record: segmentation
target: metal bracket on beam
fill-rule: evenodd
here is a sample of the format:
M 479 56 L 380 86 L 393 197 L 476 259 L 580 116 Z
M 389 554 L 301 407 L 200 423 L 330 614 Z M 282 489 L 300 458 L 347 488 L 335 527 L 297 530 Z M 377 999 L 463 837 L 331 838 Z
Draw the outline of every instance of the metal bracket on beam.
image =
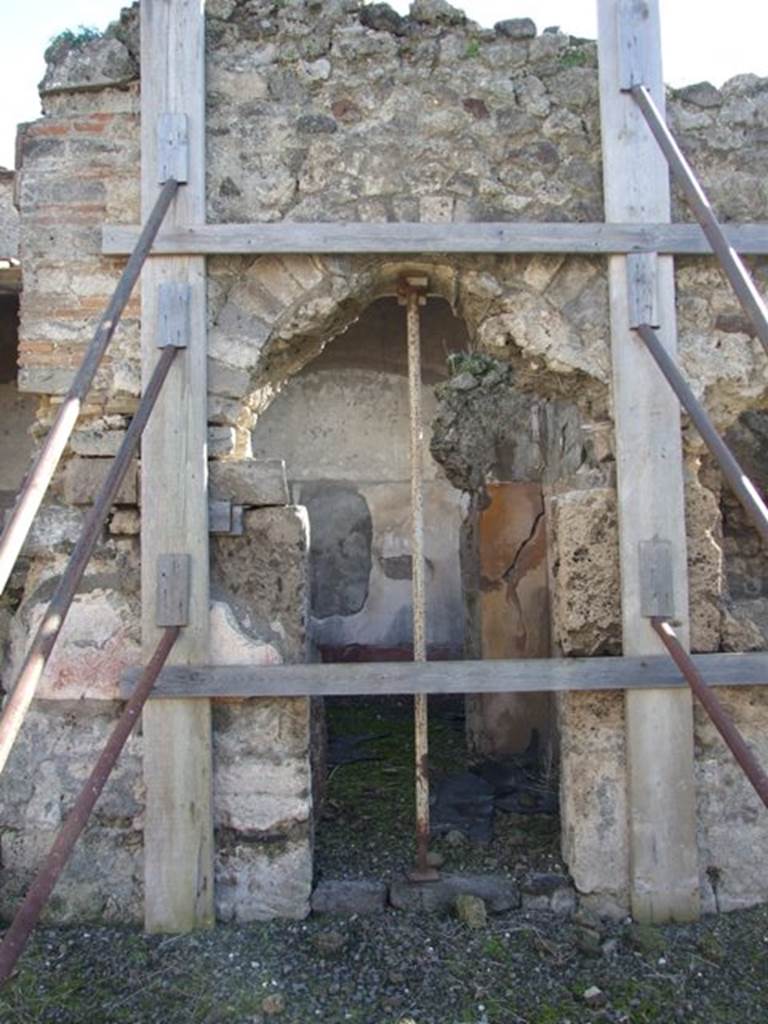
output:
M 230 500 L 210 500 L 209 505 L 209 533 L 220 535 L 239 536 L 243 534 L 243 519 L 244 507 L 240 505 L 234 505 Z
M 157 131 L 157 151 L 158 181 L 161 185 L 170 179 L 183 183 L 188 182 L 189 164 L 189 136 L 187 115 L 164 113 L 158 118 Z
M 159 348 L 186 348 L 190 330 L 190 315 L 191 287 L 188 283 L 164 282 L 158 286 L 158 339 L 157 344 Z
M 658 328 L 660 324 L 658 296 L 658 260 L 656 251 L 655 252 L 631 253 L 626 256 L 629 324 L 634 329 L 642 325 Z
M 191 572 L 191 557 L 187 554 L 165 554 L 158 557 L 157 575 L 156 622 L 157 627 L 184 626 L 189 623 L 190 584 Z
M 643 43 L 637 28 L 650 16 L 647 0 L 619 0 L 617 21 L 618 37 L 618 76 L 619 86 L 622 92 L 628 92 L 635 86 L 644 84 Z
M 656 537 L 649 541 L 639 542 L 639 571 L 641 615 L 647 618 L 675 619 L 672 561 L 672 543 Z

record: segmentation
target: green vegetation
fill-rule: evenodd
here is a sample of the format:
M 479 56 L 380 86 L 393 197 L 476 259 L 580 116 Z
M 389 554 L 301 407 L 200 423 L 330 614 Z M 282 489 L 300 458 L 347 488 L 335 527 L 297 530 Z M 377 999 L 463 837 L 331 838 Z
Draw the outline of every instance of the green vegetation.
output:
M 583 49 L 575 48 L 569 48 L 564 52 L 560 58 L 560 65 L 567 68 L 587 66 L 589 62 L 589 56 Z
M 81 25 L 75 31 L 66 29 L 50 40 L 50 47 L 72 49 L 79 49 L 89 42 L 101 38 L 103 33 L 96 28 Z
M 478 57 L 480 52 L 480 45 L 479 40 L 473 39 L 468 42 L 464 55 L 464 59 L 473 59 Z

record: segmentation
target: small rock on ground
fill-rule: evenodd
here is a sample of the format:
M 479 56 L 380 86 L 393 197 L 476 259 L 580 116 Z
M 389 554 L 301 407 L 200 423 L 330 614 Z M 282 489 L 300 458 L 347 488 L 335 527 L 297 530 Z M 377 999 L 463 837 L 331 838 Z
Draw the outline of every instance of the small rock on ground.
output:
M 465 893 L 457 896 L 455 903 L 456 914 L 459 920 L 469 928 L 477 929 L 485 927 L 487 923 L 487 914 L 485 902 L 481 898 Z

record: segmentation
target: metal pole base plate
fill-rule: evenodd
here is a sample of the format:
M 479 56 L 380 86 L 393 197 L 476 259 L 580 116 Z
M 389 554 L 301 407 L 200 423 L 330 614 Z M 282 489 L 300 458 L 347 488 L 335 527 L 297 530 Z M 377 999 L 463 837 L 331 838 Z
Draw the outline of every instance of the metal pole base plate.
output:
M 409 881 L 419 883 L 434 882 L 440 880 L 440 874 L 437 869 L 430 867 L 423 869 L 417 867 L 406 872 L 406 876 Z

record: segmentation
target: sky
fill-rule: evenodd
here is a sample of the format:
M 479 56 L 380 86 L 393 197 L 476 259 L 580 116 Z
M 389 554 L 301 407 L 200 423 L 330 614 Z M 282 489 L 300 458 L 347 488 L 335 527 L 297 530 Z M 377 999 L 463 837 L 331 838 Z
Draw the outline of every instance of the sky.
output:
M 718 86 L 734 75 L 748 71 L 768 77 L 768 4 L 763 0 L 728 0 L 727 5 L 699 0 L 661 0 L 664 80 L 677 87 L 706 79 Z M 40 110 L 36 87 L 44 72 L 43 53 L 50 39 L 63 30 L 84 26 L 102 29 L 119 15 L 121 0 L 0 0 L 0 166 L 12 166 L 16 123 L 37 118 Z M 569 34 L 591 38 L 596 36 L 596 0 L 464 0 L 455 0 L 455 5 L 463 8 L 469 17 L 486 27 L 506 18 L 532 17 L 539 30 L 556 24 Z M 407 13 L 408 0 L 389 0 L 400 13 Z

